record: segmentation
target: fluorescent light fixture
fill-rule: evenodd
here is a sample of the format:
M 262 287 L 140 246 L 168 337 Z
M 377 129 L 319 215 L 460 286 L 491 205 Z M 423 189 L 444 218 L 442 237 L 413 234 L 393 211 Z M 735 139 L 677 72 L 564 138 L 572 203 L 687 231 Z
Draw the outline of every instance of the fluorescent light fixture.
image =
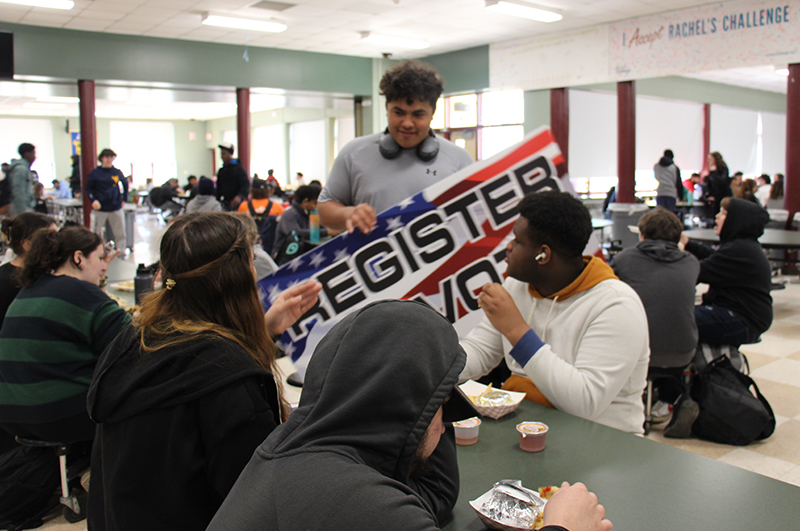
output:
M 361 41 L 366 43 L 397 47 L 411 49 L 425 49 L 431 45 L 424 41 L 390 36 L 373 34 L 369 32 L 361 32 Z
M 0 0 L 0 3 L 3 3 L 28 6 L 49 8 L 53 9 L 70 10 L 74 8 L 74 2 L 70 0 Z
M 67 97 L 49 96 L 47 97 L 37 97 L 36 100 L 37 102 L 50 103 L 80 103 L 80 97 Z
M 228 28 L 275 33 L 279 33 L 286 30 L 287 26 L 278 22 L 222 16 L 207 14 L 201 22 L 205 25 Z
M 788 77 L 789 75 L 789 69 L 787 68 L 784 68 L 780 69 L 775 69 L 774 72 L 775 74 Z
M 485 0 L 485 8 L 490 11 L 529 19 L 546 23 L 553 22 L 563 19 L 562 15 L 554 12 L 545 10 L 522 2 L 516 2 L 508 0 Z
M 23 105 L 24 108 L 31 109 L 37 109 L 58 110 L 67 108 L 67 104 L 51 103 L 26 102 Z

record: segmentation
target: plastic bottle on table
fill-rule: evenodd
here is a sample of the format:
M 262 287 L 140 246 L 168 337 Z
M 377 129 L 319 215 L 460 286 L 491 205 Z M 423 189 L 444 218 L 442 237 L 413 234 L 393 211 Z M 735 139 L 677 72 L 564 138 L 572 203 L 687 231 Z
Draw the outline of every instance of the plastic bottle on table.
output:
M 134 281 L 134 286 L 135 300 L 137 305 L 140 305 L 143 297 L 149 292 L 153 291 L 154 277 L 152 271 L 144 264 L 139 264 Z
M 318 243 L 320 240 L 320 224 L 318 211 L 315 209 L 310 212 L 309 217 L 310 236 L 309 237 L 310 242 L 314 243 Z

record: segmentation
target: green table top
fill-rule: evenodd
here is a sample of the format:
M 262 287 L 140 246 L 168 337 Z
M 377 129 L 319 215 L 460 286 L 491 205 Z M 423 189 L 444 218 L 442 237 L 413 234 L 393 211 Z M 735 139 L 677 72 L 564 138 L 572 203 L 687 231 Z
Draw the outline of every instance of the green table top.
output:
M 442 527 L 446 530 L 481 530 L 485 528 L 468 503 L 488 490 L 500 479 L 521 479 L 524 486 L 535 489 L 541 486 L 560 485 L 562 481 L 583 482 L 597 495 L 616 531 L 673 531 L 677 529 L 711 531 L 750 531 L 764 527 L 776 529 L 800 529 L 800 488 L 736 467 L 531 403 L 524 400 L 516 412 L 498 420 L 482 417 L 479 440 L 474 446 L 458 447 L 461 490 L 453 515 Z M 519 449 L 519 438 L 514 426 L 522 421 L 541 421 L 549 426 L 545 451 L 529 454 Z

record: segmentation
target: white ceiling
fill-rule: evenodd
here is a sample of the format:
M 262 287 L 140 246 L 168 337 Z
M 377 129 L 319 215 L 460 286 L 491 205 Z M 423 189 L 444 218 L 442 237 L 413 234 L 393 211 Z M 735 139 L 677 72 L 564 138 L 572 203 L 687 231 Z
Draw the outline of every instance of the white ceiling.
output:
M 561 31 L 707 4 L 709 0 L 539 0 L 537 5 L 558 11 L 564 18 L 560 21 L 548 24 L 490 12 L 484 9 L 484 0 L 282 0 L 291 7 L 277 11 L 254 7 L 260 0 L 75 0 L 75 7 L 69 11 L 0 4 L 0 21 L 23 24 L 71 29 L 287 49 L 368 57 L 380 57 L 382 53 L 391 53 L 393 59 L 430 55 L 528 36 Z M 97 116 L 148 118 L 151 114 L 165 118 L 185 118 L 206 119 L 232 115 L 230 101 L 206 103 L 170 102 L 164 109 L 124 109 L 119 102 L 103 101 L 98 95 Z M 777 92 L 786 92 L 786 78 L 774 74 L 771 66 L 694 74 L 690 77 Z M 200 21 L 205 13 L 221 14 L 280 21 L 289 26 L 285 32 L 277 34 L 260 33 L 203 26 Z M 360 33 L 366 31 L 385 35 L 423 40 L 431 44 L 426 50 L 409 51 L 360 42 Z M 0 83 L 0 113 L 7 114 L 32 99 L 4 89 Z M 36 111 L 42 114 L 77 116 L 77 105 L 71 104 L 66 111 Z M 256 100 L 256 107 L 271 108 L 271 103 L 259 104 Z

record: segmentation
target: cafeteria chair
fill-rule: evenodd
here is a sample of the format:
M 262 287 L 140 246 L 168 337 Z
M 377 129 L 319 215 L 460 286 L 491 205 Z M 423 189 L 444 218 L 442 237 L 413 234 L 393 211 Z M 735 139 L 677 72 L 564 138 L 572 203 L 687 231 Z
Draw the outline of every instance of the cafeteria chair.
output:
M 682 379 L 683 387 L 683 393 L 689 393 L 691 380 L 691 365 L 687 366 L 673 367 L 649 367 L 648 372 L 644 397 L 645 405 L 645 412 L 644 435 L 648 435 L 655 421 L 652 409 L 654 401 L 653 381 L 663 378 L 673 378 L 683 374 L 684 378 Z
M 67 522 L 74 523 L 86 519 L 87 515 L 86 511 L 88 494 L 83 489 L 75 488 L 70 491 L 69 482 L 74 479 L 80 477 L 80 473 L 89 466 L 88 457 L 79 460 L 71 467 L 67 468 L 67 456 L 70 451 L 70 445 L 55 441 L 46 441 L 34 438 L 25 438 L 18 436 L 14 438 L 19 445 L 33 447 L 49 447 L 54 449 L 58 457 L 61 481 L 61 494 L 59 501 L 63 506 L 62 513 Z

